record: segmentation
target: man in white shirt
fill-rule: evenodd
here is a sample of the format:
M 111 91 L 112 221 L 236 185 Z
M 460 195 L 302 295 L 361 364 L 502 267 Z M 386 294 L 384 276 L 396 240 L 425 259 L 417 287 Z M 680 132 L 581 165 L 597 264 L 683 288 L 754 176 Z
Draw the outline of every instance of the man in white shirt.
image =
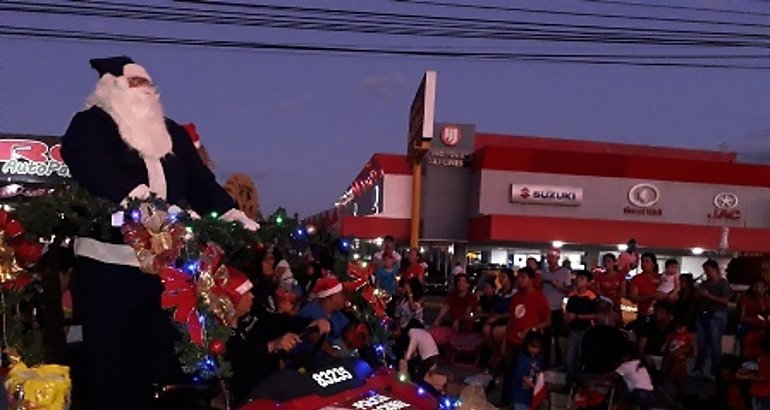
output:
M 543 268 L 542 273 L 542 290 L 548 300 L 551 313 L 551 326 L 545 330 L 543 347 L 544 355 L 544 364 L 546 368 L 561 366 L 563 358 L 559 342 L 559 339 L 563 332 L 563 324 L 564 320 L 563 309 L 563 300 L 569 293 L 572 289 L 572 274 L 570 270 L 560 265 L 560 249 L 553 248 L 548 251 L 546 258 L 546 263 Z M 551 361 L 551 347 L 553 343 L 554 349 L 554 356 Z
M 402 256 L 396 252 L 394 237 L 388 235 L 383 238 L 383 246 L 382 250 L 375 253 L 373 257 L 375 263 L 378 268 L 383 266 L 383 256 L 387 254 L 391 255 L 394 260 L 394 266 L 397 270 L 400 269 Z

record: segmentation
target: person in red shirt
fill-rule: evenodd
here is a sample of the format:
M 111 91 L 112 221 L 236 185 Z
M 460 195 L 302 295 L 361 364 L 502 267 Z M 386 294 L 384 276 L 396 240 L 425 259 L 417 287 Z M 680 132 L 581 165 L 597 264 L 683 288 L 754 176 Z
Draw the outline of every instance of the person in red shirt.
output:
M 411 248 L 408 254 L 408 263 L 403 273 L 402 278 L 408 280 L 413 277 L 418 278 L 424 285 L 425 268 L 419 260 L 419 254 L 417 249 Z
M 448 322 L 457 331 L 461 330 L 461 322 L 465 321 L 472 325 L 470 320 L 471 314 L 477 303 L 477 298 L 470 290 L 469 277 L 464 274 L 459 274 L 455 276 L 455 290 L 447 295 L 438 315 L 434 321 L 433 326 L 441 326 Z
M 641 266 L 642 272 L 632 278 L 630 286 L 630 297 L 631 301 L 637 304 L 637 318 L 641 317 L 650 313 L 653 302 L 666 296 L 657 292 L 658 287 L 661 281 L 659 271 L 656 255 L 648 252 L 642 254 L 641 259 Z
M 766 330 L 763 334 L 761 340 L 761 353 L 757 361 L 757 366 L 756 371 L 752 371 L 745 368 L 740 369 L 735 376 L 738 378 L 750 381 L 750 393 L 752 397 L 756 402 L 756 408 L 761 409 L 766 409 L 770 408 L 770 331 Z
M 528 267 L 519 269 L 517 277 L 517 284 L 518 292 L 511 297 L 510 308 L 506 334 L 505 365 L 506 370 L 503 379 L 503 386 L 501 398 L 501 403 L 504 407 L 509 405 L 510 396 L 511 376 L 515 368 L 515 359 L 527 333 L 532 330 L 540 332 L 551 325 L 551 313 L 548 301 L 544 294 L 535 288 L 534 281 L 536 275 L 534 270 Z
M 763 279 L 759 279 L 753 283 L 751 289 L 745 294 L 741 298 L 739 302 L 740 322 L 742 330 L 739 334 L 740 336 L 742 358 L 755 359 L 761 355 L 760 342 L 761 338 L 767 325 L 768 315 L 770 312 L 770 297 L 766 296 L 767 286 Z
M 526 266 L 532 269 L 535 273 L 534 285 L 536 290 L 542 290 L 542 272 L 540 266 L 540 264 L 535 257 L 528 257 L 526 260 Z
M 617 263 L 615 255 L 608 253 L 603 256 L 602 267 L 601 272 L 596 272 L 594 276 L 595 289 L 598 296 L 605 296 L 611 300 L 616 311 L 620 311 L 621 302 L 621 298 L 626 296 L 626 281 L 624 276 L 617 269 Z

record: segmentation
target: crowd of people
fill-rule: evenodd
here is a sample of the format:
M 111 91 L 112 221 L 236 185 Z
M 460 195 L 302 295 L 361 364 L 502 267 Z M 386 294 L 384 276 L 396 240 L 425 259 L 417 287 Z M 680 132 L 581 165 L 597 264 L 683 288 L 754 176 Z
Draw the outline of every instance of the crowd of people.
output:
M 493 280 L 480 279 L 474 290 L 468 275 L 459 271 L 453 272 L 453 285 L 433 321 L 424 324 L 423 315 L 425 303 L 422 274 L 414 275 L 406 273 L 417 260 L 413 251 L 406 265 L 395 269 L 387 257 L 375 280 L 388 286 L 391 282 L 379 280 L 385 272 L 396 271 L 402 275 L 394 296 L 396 322 L 409 332 L 409 337 L 425 339 L 425 335 L 432 335 L 440 347 L 444 341 L 444 330 L 452 334 L 478 332 L 485 337 L 483 362 L 501 390 L 503 406 L 529 406 L 532 399 L 534 374 L 550 369 L 564 370 L 568 384 L 580 383 L 586 364 L 582 359 L 583 339 L 589 330 L 599 326 L 622 329 L 627 343 L 612 372 L 625 382 L 630 402 L 646 408 L 653 404 L 655 388 L 663 383 L 672 387 L 671 403 L 683 403 L 689 380 L 694 377 L 713 379 L 719 375 L 730 300 L 737 300 L 738 338 L 741 361 L 757 364 L 752 371 L 741 370 L 737 376 L 746 379 L 750 397 L 767 408 L 770 403 L 770 336 L 765 330 L 770 298 L 766 295 L 767 285 L 759 279 L 747 292 L 736 299 L 717 262 L 709 258 L 702 265 L 703 273 L 697 277 L 690 273 L 680 274 L 677 259 L 666 260 L 661 267 L 655 253 L 637 253 L 633 246 L 619 256 L 609 253 L 602 256 L 601 264 L 591 270 L 570 270 L 563 262 L 558 249 L 551 249 L 541 261 L 531 258 L 517 271 L 503 267 Z M 430 347 L 421 374 L 425 374 L 425 366 L 432 366 L 439 351 Z M 419 333 L 410 329 L 429 327 Z M 629 316 L 635 304 L 637 314 Z M 635 269 L 638 273 L 627 279 Z
M 254 269 L 248 273 L 253 285 L 250 290 L 251 308 L 235 324 L 235 335 L 229 340 L 226 353 L 233 366 L 231 389 L 234 401 L 239 403 L 261 382 L 282 368 L 327 365 L 352 354 L 364 357 L 367 352 L 361 352 L 361 324 L 351 313 L 341 280 L 333 273 L 333 260 L 316 259 L 312 256 L 290 258 L 286 249 L 269 248 L 260 256 Z M 404 371 L 410 371 L 416 380 L 424 378 L 436 363 L 438 350 L 423 326 L 424 296 L 424 268 L 416 252 L 410 252 L 404 265 L 391 237 L 386 237 L 382 249 L 373 256 L 370 282 L 389 295 L 387 312 L 393 319 L 393 341 L 403 362 Z

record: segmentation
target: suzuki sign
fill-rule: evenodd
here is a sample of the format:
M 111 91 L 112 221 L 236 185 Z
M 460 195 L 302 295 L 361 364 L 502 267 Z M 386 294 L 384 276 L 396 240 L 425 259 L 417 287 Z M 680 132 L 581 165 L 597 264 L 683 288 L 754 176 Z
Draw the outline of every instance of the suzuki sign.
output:
M 550 205 L 571 206 L 578 206 L 582 203 L 583 192 L 582 188 L 562 186 L 529 185 L 511 184 L 510 201 L 514 203 Z

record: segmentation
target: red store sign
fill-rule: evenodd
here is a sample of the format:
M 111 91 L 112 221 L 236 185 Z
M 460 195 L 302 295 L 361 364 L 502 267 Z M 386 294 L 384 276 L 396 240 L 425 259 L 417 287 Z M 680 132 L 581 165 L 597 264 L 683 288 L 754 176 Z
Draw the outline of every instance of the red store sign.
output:
M 0 170 L 1 175 L 12 179 L 17 178 L 21 181 L 30 180 L 36 180 L 51 178 L 70 178 L 70 173 L 60 154 L 61 147 L 58 138 L 48 137 L 22 138 L 0 138 L 0 162 L 2 166 Z

